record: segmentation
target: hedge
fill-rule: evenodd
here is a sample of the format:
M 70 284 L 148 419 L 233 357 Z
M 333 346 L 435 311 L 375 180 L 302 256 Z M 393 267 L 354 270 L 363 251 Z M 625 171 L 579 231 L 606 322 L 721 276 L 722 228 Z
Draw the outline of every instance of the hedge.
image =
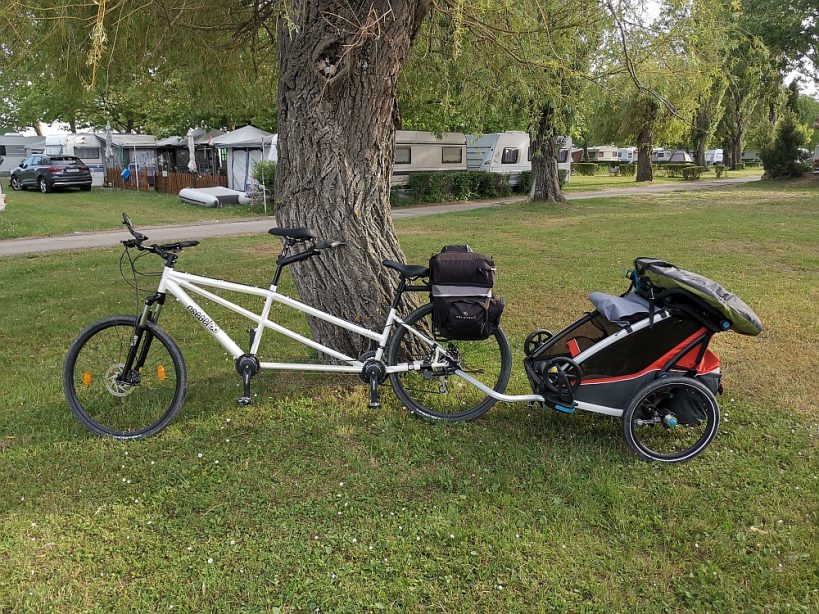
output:
M 726 167 L 722 164 L 714 164 L 713 168 L 716 174 L 716 177 L 719 178 L 723 177 L 723 175 L 727 175 L 727 171 Z
M 417 203 L 440 202 L 459 200 L 468 200 L 474 198 L 496 198 L 510 195 L 514 189 L 509 184 L 509 177 L 505 174 L 482 172 L 454 172 L 448 173 L 427 172 L 410 174 L 406 188 L 411 194 L 411 201 Z M 516 191 L 527 191 L 531 183 L 531 173 L 521 173 L 519 183 Z M 391 197 L 392 202 L 397 205 L 406 204 L 406 200 L 401 198 L 394 188 Z
M 626 164 L 620 165 L 620 174 L 623 176 L 634 176 L 636 173 L 636 164 L 628 163 L 630 164 Z
M 664 172 L 666 177 L 672 178 L 676 177 L 677 178 L 684 177 L 684 173 L 685 169 L 694 166 L 692 163 L 668 163 L 663 165 L 662 169 Z
M 598 165 L 594 163 L 572 163 L 571 165 L 572 171 L 584 176 L 594 176 L 598 169 Z
M 688 166 L 682 169 L 682 173 L 683 179 L 690 180 L 699 180 L 701 176 L 707 170 L 703 167 L 699 166 Z

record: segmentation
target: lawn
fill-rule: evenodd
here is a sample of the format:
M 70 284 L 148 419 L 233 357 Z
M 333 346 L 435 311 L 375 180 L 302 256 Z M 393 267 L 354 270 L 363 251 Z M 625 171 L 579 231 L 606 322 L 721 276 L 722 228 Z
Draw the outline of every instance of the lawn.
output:
M 423 262 L 444 243 L 465 242 L 494 255 L 499 269 L 498 293 L 508 300 L 503 322 L 516 354 L 509 392 L 525 393 L 521 345 L 533 327 L 559 328 L 590 308 L 585 296 L 593 290 L 623 292 L 625 271 L 635 256 L 658 256 L 719 280 L 755 308 L 767 329 L 756 339 L 725 333 L 712 343 L 724 364 L 721 433 L 703 456 L 687 464 L 662 468 L 636 460 L 623 441 L 618 419 L 587 414 L 567 416 L 500 403 L 478 421 L 452 426 L 430 424 L 410 416 L 385 389 L 381 410 L 366 409 L 366 391 L 357 379 L 262 374 L 255 382 L 255 406 L 238 409 L 239 381 L 232 363 L 176 305 L 168 305 L 161 321 L 185 352 L 190 382 L 188 399 L 176 422 L 156 438 L 125 444 L 94 438 L 76 424 L 63 399 L 59 376 L 66 348 L 82 327 L 100 316 L 135 310 L 135 295 L 119 280 L 117 249 L 3 259 L 0 275 L 0 356 L 4 410 L 0 415 L 0 611 L 432 611 L 443 612 L 616 611 L 818 611 L 819 600 L 817 475 L 819 336 L 819 182 L 767 183 L 709 191 L 579 201 L 558 205 L 520 204 L 398 222 L 401 243 L 411 261 Z M 259 284 L 268 283 L 276 250 L 267 236 L 209 240 L 183 254 L 179 268 Z M 240 335 L 246 326 L 226 317 L 226 327 Z M 299 357 L 296 348 L 285 344 L 282 359 Z M 208 312 L 222 322 L 224 313 L 215 307 Z M 305 326 L 276 313 L 279 321 Z
M 8 181 L 3 179 L 3 189 L 9 200 L 6 210 L 0 214 L 0 239 L 33 236 L 43 236 L 88 231 L 119 228 L 118 213 L 125 210 L 136 219 L 150 219 L 152 224 L 180 224 L 211 220 L 264 215 L 263 207 L 238 207 L 206 208 L 183 203 L 175 196 L 154 192 L 139 192 L 113 189 L 93 188 L 91 192 L 83 192 L 76 190 L 66 190 L 45 194 L 31 190 L 12 192 L 8 186 Z
M 45 195 L 35 191 L 12 192 L 4 178 L 2 187 L 10 199 L 6 211 L 0 214 L 0 240 L 20 237 L 45 236 L 87 231 L 117 229 L 121 220 L 115 213 L 126 211 L 136 220 L 150 220 L 151 225 L 181 224 L 221 219 L 261 216 L 265 214 L 262 206 L 205 208 L 184 203 L 174 196 L 155 192 L 137 192 L 112 189 L 94 188 L 90 193 L 73 190 L 66 190 Z M 576 174 L 565 188 L 566 192 L 599 190 L 635 186 L 634 177 L 612 177 L 601 175 L 589 177 Z M 728 173 L 730 177 L 762 175 L 760 168 Z M 657 177 L 654 183 L 682 183 L 681 179 Z M 707 173 L 704 178 L 715 178 L 713 173 Z
M 588 191 L 627 187 L 631 188 L 637 186 L 634 176 L 609 176 L 606 172 L 597 174 L 593 176 L 584 176 L 574 172 L 569 183 L 564 186 L 565 192 Z M 760 177 L 764 171 L 759 167 L 758 169 L 747 169 L 735 171 L 728 171 L 722 178 Z M 653 184 L 691 183 L 680 178 L 671 178 L 665 177 L 660 173 L 655 172 Z M 702 175 L 702 180 L 717 179 L 715 172 L 709 171 Z

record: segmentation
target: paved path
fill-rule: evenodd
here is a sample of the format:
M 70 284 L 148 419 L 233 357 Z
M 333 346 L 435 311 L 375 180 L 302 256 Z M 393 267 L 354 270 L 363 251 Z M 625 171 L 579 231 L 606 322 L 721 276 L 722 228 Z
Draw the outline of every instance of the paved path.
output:
M 150 227 L 139 227 L 140 231 L 149 236 L 152 242 L 165 242 L 187 239 L 201 239 L 213 237 L 262 234 L 277 224 L 272 217 L 238 220 L 215 220 L 193 224 Z M 125 230 L 81 232 L 71 234 L 39 238 L 19 238 L 0 241 L 0 257 L 57 251 L 118 246 L 120 241 L 129 237 Z M 743 177 L 739 178 L 705 180 L 695 183 L 656 184 L 639 186 L 631 188 L 615 188 L 593 191 L 565 193 L 568 200 L 573 200 L 631 196 L 647 194 L 697 190 L 758 181 L 760 177 Z M 511 197 L 502 199 L 483 201 L 467 201 L 415 207 L 393 209 L 393 219 L 414 218 L 450 212 L 489 208 L 522 201 L 524 197 Z

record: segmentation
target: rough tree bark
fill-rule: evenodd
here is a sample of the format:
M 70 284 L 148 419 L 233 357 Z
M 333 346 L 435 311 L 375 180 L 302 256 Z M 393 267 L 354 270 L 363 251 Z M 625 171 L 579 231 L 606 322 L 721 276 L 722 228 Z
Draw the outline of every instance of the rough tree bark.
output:
M 386 0 L 292 0 L 290 17 L 296 29 L 289 29 L 285 18 L 279 21 L 279 48 L 280 62 L 277 194 L 277 222 L 282 226 L 308 226 L 325 239 L 345 239 L 349 244 L 292 266 L 300 299 L 325 311 L 367 327 L 381 330 L 397 279 L 395 273 L 381 265 L 382 259 L 404 260 L 391 219 L 389 181 L 393 166 L 394 116 L 398 75 L 428 9 L 429 0 L 392 1 Z M 355 357 L 368 348 L 368 340 L 311 317 L 310 326 L 315 339 Z
M 553 119 L 555 112 L 554 107 L 548 104 L 543 104 L 540 109 L 534 132 L 531 139 L 532 153 L 532 186 L 529 197 L 530 201 L 539 202 L 563 202 L 567 200 L 562 192 L 559 179 L 558 158 L 560 149 Z

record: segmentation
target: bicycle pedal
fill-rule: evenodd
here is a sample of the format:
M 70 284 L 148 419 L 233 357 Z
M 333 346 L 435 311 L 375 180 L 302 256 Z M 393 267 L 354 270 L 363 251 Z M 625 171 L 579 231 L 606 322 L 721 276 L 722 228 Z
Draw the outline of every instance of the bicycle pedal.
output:
M 238 406 L 242 407 L 246 407 L 251 405 L 252 402 L 250 397 L 244 396 L 239 398 L 238 398 L 236 402 Z

